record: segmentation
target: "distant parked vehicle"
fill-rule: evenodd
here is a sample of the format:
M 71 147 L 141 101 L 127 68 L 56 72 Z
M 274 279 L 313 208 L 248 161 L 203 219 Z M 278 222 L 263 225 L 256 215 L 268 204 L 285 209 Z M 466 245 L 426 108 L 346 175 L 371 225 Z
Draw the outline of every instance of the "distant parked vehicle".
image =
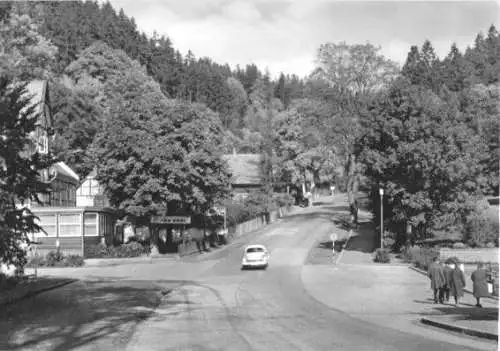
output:
M 243 270 L 250 267 L 255 268 L 261 268 L 265 269 L 268 267 L 270 255 L 266 248 L 262 245 L 248 245 L 245 249 L 242 261 L 241 269 Z

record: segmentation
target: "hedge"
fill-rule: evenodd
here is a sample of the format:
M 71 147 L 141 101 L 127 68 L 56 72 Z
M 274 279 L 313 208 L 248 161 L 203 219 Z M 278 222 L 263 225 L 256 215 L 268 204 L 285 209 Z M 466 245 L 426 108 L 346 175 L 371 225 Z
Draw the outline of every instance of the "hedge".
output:
M 73 254 L 66 255 L 60 252 L 56 251 L 49 251 L 46 255 L 42 256 L 33 256 L 29 257 L 26 267 L 32 268 L 36 266 L 41 267 L 79 267 L 84 265 L 84 259 L 81 255 Z

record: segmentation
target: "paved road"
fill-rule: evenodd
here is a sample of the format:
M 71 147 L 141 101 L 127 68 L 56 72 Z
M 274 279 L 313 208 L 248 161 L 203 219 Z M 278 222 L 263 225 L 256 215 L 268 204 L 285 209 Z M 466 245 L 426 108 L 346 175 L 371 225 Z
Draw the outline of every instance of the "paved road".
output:
M 383 325 L 363 321 L 363 315 L 358 313 L 355 318 L 344 312 L 326 307 L 308 294 L 302 283 L 301 274 L 309 249 L 319 237 L 332 230 L 331 213 L 325 209 L 313 208 L 294 216 L 277 228 L 264 232 L 251 240 L 244 240 L 225 251 L 212 255 L 211 259 L 219 261 L 195 283 L 186 284 L 176 291 L 160 305 L 155 316 L 140 325 L 128 346 L 127 350 L 144 350 L 146 345 L 151 350 L 360 350 L 473 350 L 479 343 L 475 340 L 465 339 L 427 329 L 427 335 L 437 334 L 426 339 L 425 332 L 416 334 L 398 331 Z M 239 271 L 243 244 L 248 242 L 265 244 L 271 252 L 271 261 L 268 271 Z M 491 344 L 487 344 L 479 349 L 492 349 Z
M 39 295 L 32 306 L 14 307 L 11 316 L 23 314 L 27 317 L 16 323 L 16 318 L 0 321 L 0 327 L 10 328 L 10 336 L 3 337 L 3 342 L 11 344 L 15 335 L 19 339 L 16 350 L 32 349 L 47 350 L 92 350 L 123 349 L 131 351 L 140 350 L 299 350 L 303 351 L 312 350 L 486 350 L 497 349 L 492 344 L 469 338 L 460 337 L 415 325 L 415 332 L 406 324 L 402 331 L 397 328 L 401 318 L 372 318 L 384 311 L 380 306 L 366 309 L 366 316 L 358 309 L 329 307 L 317 297 L 322 292 L 303 286 L 314 280 L 314 272 L 303 264 L 311 247 L 322 237 L 333 230 L 332 210 L 327 207 L 306 209 L 254 235 L 248 235 L 219 251 L 183 262 L 172 262 L 65 270 L 52 270 L 51 275 L 69 275 L 104 283 L 112 280 L 118 285 L 112 288 L 97 285 L 92 298 L 85 297 L 92 287 L 89 282 L 73 291 L 71 285 L 61 291 Z M 240 271 L 240 262 L 243 248 L 246 243 L 263 243 L 271 252 L 271 262 L 267 271 Z M 53 328 L 50 335 L 39 331 L 29 320 L 29 309 L 48 305 L 49 299 L 53 300 Z M 174 288 L 153 311 L 155 305 L 151 287 L 144 284 Z M 56 317 L 57 300 L 63 308 L 70 310 L 71 305 L 77 305 L 73 313 L 63 317 Z M 346 305 L 356 306 L 357 302 L 370 303 L 371 299 L 362 300 L 362 296 L 353 293 L 352 298 L 344 300 Z M 346 274 L 340 274 L 347 284 L 363 284 L 360 280 Z M 341 283 L 328 294 L 335 295 L 337 289 L 342 289 Z M 38 325 L 43 324 L 43 309 L 39 316 Z M 130 324 L 134 319 L 146 319 L 138 324 Z M 80 304 L 80 296 L 92 305 Z M 145 301 L 135 301 L 143 293 Z M 105 313 L 111 305 L 114 314 Z M 386 303 L 389 307 L 394 302 L 387 299 Z M 26 340 L 28 333 L 37 334 Z M 65 325 L 72 325 L 69 331 Z

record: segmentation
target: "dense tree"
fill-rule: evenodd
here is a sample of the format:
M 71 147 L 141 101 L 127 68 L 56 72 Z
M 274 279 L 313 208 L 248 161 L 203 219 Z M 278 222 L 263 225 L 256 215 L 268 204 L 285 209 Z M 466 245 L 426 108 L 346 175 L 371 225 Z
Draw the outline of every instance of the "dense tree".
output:
M 102 125 L 103 117 L 103 113 L 100 107 L 95 103 L 94 94 L 83 87 L 76 86 L 68 79 L 62 79 L 52 83 L 52 106 L 55 134 L 54 142 L 52 143 L 55 156 L 66 163 L 78 174 L 82 177 L 86 176 L 94 167 L 94 165 L 89 148 L 92 143 L 97 132 Z
M 311 77 L 323 81 L 331 87 L 335 88 L 334 95 L 338 103 L 339 110 L 337 114 L 341 116 L 341 121 L 350 126 L 350 132 L 342 139 L 344 143 L 342 148 L 343 154 L 338 156 L 344 159 L 347 178 L 347 190 L 349 202 L 352 206 L 356 203 L 355 199 L 359 184 L 359 166 L 356 159 L 354 146 L 362 131 L 359 125 L 359 117 L 367 96 L 387 87 L 395 78 L 398 73 L 398 66 L 379 53 L 380 49 L 369 43 L 361 45 L 357 44 L 351 46 L 343 42 L 338 44 L 330 43 L 321 45 L 317 54 L 317 67 Z
M 424 86 L 434 90 L 434 91 L 438 91 L 442 83 L 440 76 L 440 63 L 438 58 L 430 41 L 426 39 L 420 51 L 417 46 L 412 46 L 402 70 L 402 75 L 409 79 L 411 83 Z
M 51 64 L 57 49 L 45 38 L 38 31 L 38 27 L 28 15 L 20 15 L 13 11 L 10 15 L 2 21 L 0 21 L 0 74 L 6 74 L 20 81 L 27 81 L 36 78 L 48 78 L 51 70 Z
M 337 172 L 340 160 L 336 157 L 336 148 L 328 137 L 328 129 L 324 125 L 332 122 L 331 105 L 308 99 L 294 101 L 289 109 L 278 114 L 274 125 L 275 133 L 276 155 L 278 159 L 275 169 L 280 181 L 296 185 L 304 188 L 307 182 L 310 188 L 314 188 L 315 184 L 330 182 L 338 177 Z
M 366 134 L 361 141 L 360 158 L 366 169 L 366 173 L 375 189 L 382 185 L 386 191 L 388 202 L 384 208 L 388 209 L 385 220 L 391 230 L 402 235 L 398 243 L 405 244 L 414 237 L 405 237 L 403 233 L 408 233 L 406 229 L 408 225 L 422 233 L 456 224 L 461 224 L 474 206 L 475 197 L 479 195 L 484 182 L 482 160 L 488 158 L 488 153 L 480 139 L 463 121 L 463 116 L 452 102 L 445 101 L 423 86 L 411 85 L 405 80 L 401 80 L 383 97 L 371 107 L 368 116 L 364 120 Z
M 40 230 L 35 217 L 27 206 L 27 201 L 38 201 L 38 194 L 48 191 L 48 185 L 41 177 L 41 171 L 48 168 L 53 161 L 50 155 L 44 155 L 28 152 L 28 148 L 31 142 L 30 135 L 35 132 L 38 123 L 35 113 L 35 107 L 31 104 L 24 85 L 14 84 L 12 80 L 4 76 L 0 76 L 0 213 L 0 262 L 7 264 L 12 264 L 22 269 L 26 261 L 26 252 L 21 245 L 29 240 L 29 234 Z
M 225 196 L 229 183 L 229 174 L 220 156 L 223 130 L 216 114 L 202 106 L 170 101 L 158 101 L 151 107 L 152 101 L 143 101 L 138 95 L 134 100 L 122 101 L 119 108 L 112 108 L 110 118 L 97 138 L 94 147 L 98 166 L 98 178 L 106 187 L 108 195 L 113 205 L 124 213 L 134 216 L 145 224 L 150 224 L 150 216 L 158 214 L 179 214 L 202 213 L 218 199 Z
M 389 60 L 379 53 L 382 48 L 376 47 L 369 43 L 350 45 L 343 42 L 338 44 L 332 43 L 322 44 L 318 50 L 317 55 L 317 67 L 312 77 L 317 77 L 326 81 L 331 85 L 336 85 L 341 89 L 345 89 L 354 92 L 364 93 L 382 88 L 387 85 L 395 78 L 398 73 L 398 68 L 396 64 Z

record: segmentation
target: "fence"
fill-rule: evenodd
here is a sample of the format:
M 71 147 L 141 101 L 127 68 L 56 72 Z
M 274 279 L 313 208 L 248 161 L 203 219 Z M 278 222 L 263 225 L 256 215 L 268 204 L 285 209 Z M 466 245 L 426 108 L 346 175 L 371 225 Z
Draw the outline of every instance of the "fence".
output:
M 488 262 L 498 262 L 499 256 L 499 248 L 492 248 L 470 249 L 454 249 L 440 248 L 440 256 L 443 260 L 449 257 L 457 257 L 460 261 L 465 263 Z
M 248 233 L 258 230 L 275 221 L 280 218 L 285 216 L 293 211 L 293 207 L 283 207 L 269 213 L 268 216 L 262 215 L 258 217 L 248 221 L 240 223 L 233 227 L 229 228 L 228 238 L 227 238 L 229 242 L 235 238 Z M 179 253 L 182 255 L 188 255 L 197 252 L 201 250 L 200 243 L 190 242 L 188 245 L 179 245 Z

